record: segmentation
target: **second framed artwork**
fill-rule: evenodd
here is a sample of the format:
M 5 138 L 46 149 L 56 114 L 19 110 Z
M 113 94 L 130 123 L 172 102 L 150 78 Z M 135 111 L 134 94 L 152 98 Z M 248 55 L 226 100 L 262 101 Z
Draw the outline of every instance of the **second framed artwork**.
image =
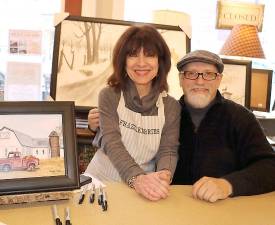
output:
M 17 102 L 13 102 L 0 102 L 0 183 L 0 195 L 30 193 L 70 190 L 79 188 L 79 178 L 77 162 L 74 114 L 74 103 L 62 101 L 58 102 L 41 102 L 43 101 Z
M 271 104 L 270 106 L 271 96 L 272 76 L 273 72 L 272 70 L 264 69 L 252 69 L 251 88 L 251 93 L 250 106 L 253 110 L 269 112 L 270 110 Z
M 54 46 L 54 50 L 51 83 L 51 95 L 54 100 L 74 100 L 77 107 L 87 107 L 87 109 L 97 105 L 99 91 L 106 85 L 107 78 L 112 74 L 112 52 L 117 40 L 126 29 L 132 25 L 142 25 L 143 23 L 106 19 L 70 16 L 56 26 Z M 171 53 L 172 64 L 168 79 L 169 87 L 173 86 L 169 93 L 177 99 L 183 94 L 179 84 L 178 75 L 176 64 L 178 60 L 190 51 L 190 40 L 184 32 L 177 26 L 173 26 L 154 24 L 150 24 L 157 28 L 169 46 Z
M 222 59 L 222 60 L 224 64 L 224 68 L 222 81 L 220 85 L 219 90 L 224 97 L 244 106 L 248 108 L 250 108 L 250 94 L 251 80 L 252 62 L 248 60 L 227 59 L 223 58 Z

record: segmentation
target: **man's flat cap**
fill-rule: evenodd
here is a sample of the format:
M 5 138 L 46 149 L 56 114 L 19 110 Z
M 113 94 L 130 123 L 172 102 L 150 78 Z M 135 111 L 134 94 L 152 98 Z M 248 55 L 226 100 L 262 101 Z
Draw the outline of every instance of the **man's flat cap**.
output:
M 185 55 L 177 64 L 177 68 L 180 72 L 184 66 L 189 63 L 196 62 L 201 62 L 205 63 L 214 64 L 217 68 L 219 73 L 222 73 L 224 68 L 224 65 L 221 59 L 217 54 L 204 50 L 196 50 Z

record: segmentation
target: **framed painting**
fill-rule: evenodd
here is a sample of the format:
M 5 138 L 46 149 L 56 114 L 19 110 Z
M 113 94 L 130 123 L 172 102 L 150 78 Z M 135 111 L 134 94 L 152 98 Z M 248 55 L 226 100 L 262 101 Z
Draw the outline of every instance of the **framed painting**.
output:
M 74 101 L 77 109 L 80 107 L 87 107 L 87 110 L 92 107 L 97 106 L 98 96 L 99 92 L 106 84 L 107 78 L 112 74 L 112 66 L 111 62 L 112 52 L 117 40 L 121 35 L 129 26 L 138 24 L 142 25 L 143 23 L 106 19 L 70 16 L 56 26 L 55 33 L 54 49 L 52 71 L 51 86 L 50 93 L 52 98 L 56 100 Z M 154 24 L 150 24 L 157 28 L 166 41 L 170 49 L 172 57 L 172 65 L 168 79 L 171 95 L 178 98 L 182 95 L 182 91 L 179 85 L 178 75 L 176 64 L 178 60 L 190 51 L 190 40 L 184 32 L 177 26 Z
M 0 183 L 0 195 L 16 194 L 68 190 L 79 188 L 79 181 L 78 166 L 76 151 L 76 142 L 74 112 L 74 103 L 66 101 L 54 102 L 33 101 L 23 102 L 25 101 L 17 102 L 0 102 Z
M 261 69 L 252 69 L 251 88 L 250 108 L 254 110 L 261 111 L 269 112 L 270 110 L 271 93 L 272 79 L 273 70 Z
M 252 61 L 246 60 L 228 59 L 222 58 L 224 65 L 223 77 L 220 85 L 219 90 L 221 92 L 222 96 L 244 106 L 248 108 L 250 107 L 250 89 L 251 75 Z

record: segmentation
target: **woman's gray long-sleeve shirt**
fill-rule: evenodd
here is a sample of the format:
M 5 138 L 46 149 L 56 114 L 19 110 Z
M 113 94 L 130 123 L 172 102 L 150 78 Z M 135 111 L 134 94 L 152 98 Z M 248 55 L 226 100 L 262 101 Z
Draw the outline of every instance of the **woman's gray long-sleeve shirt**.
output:
M 99 97 L 100 126 L 100 130 L 94 139 L 93 144 L 97 146 L 107 154 L 112 163 L 119 173 L 122 179 L 126 182 L 132 177 L 140 174 L 144 174 L 143 170 L 130 155 L 123 144 L 119 126 L 119 119 L 117 111 L 118 104 L 120 99 L 121 93 L 116 91 L 111 87 L 106 87 L 100 92 Z M 165 118 L 165 123 L 162 131 L 160 145 L 157 153 L 155 157 L 156 165 L 156 172 L 165 169 L 170 170 L 173 176 L 175 170 L 178 157 L 178 153 L 177 153 L 179 142 L 180 110 L 180 106 L 177 100 L 168 95 L 169 96 L 163 98 Z M 133 83 L 129 82 L 128 81 L 127 88 L 123 93 L 125 101 L 126 107 L 133 111 L 140 113 L 144 116 L 153 116 L 157 115 L 158 111 L 156 104 L 158 97 L 158 95 L 154 89 L 146 96 L 141 99 L 138 95 L 137 91 Z

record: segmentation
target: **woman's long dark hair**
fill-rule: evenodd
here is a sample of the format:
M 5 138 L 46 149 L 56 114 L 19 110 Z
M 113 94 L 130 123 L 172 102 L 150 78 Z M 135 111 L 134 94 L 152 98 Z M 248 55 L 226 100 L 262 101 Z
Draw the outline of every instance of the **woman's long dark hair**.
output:
M 171 56 L 170 51 L 165 41 L 156 28 L 150 25 L 144 25 L 142 26 L 132 26 L 127 29 L 118 40 L 115 46 L 113 53 L 113 58 L 112 62 L 114 71 L 112 75 L 108 79 L 108 85 L 115 88 L 117 90 L 122 90 L 125 88 L 126 76 L 126 57 L 130 55 L 137 54 L 143 48 L 144 53 L 150 55 L 154 55 L 158 56 L 158 64 L 159 62 L 158 74 L 153 81 L 153 85 L 158 81 L 160 92 L 164 90 L 168 91 L 167 75 L 171 67 Z

